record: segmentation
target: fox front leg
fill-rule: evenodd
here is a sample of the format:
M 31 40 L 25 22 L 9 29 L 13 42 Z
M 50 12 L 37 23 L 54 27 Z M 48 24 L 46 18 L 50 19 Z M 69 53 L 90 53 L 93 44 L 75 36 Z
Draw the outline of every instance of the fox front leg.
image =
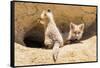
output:
M 44 40 L 45 46 L 45 47 L 49 49 L 53 47 L 53 43 L 51 39 L 47 36 L 45 36 L 45 42 Z

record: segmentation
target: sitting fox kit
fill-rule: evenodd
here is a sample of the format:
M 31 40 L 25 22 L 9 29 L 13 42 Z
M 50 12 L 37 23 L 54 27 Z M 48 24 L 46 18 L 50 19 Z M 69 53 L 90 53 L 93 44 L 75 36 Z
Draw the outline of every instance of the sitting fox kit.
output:
M 41 18 L 40 23 L 44 25 L 45 31 L 45 38 L 44 43 L 47 48 L 53 48 L 53 57 L 54 61 L 56 61 L 59 51 L 59 47 L 63 46 L 63 39 L 60 32 L 59 31 L 56 25 L 54 20 L 52 11 L 49 9 L 46 11 L 44 10 L 41 15 Z
M 77 41 L 81 39 L 84 31 L 84 24 L 81 24 L 77 25 L 71 22 L 70 25 L 70 29 L 69 33 L 68 38 L 67 40 L 72 41 Z

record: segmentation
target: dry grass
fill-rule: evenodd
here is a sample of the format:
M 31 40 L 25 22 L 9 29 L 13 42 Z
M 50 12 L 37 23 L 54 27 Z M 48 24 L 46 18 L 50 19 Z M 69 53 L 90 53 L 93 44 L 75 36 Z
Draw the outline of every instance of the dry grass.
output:
M 57 63 L 64 63 L 79 62 L 83 62 L 92 61 L 96 61 L 96 36 L 94 36 L 88 39 L 83 41 L 80 42 L 82 43 L 71 44 L 63 46 L 65 47 L 60 48 L 60 52 L 57 60 Z M 21 45 L 17 43 L 15 43 L 15 65 L 19 66 L 22 65 L 32 65 L 47 64 L 54 64 L 52 57 L 52 49 L 35 48 L 29 48 Z

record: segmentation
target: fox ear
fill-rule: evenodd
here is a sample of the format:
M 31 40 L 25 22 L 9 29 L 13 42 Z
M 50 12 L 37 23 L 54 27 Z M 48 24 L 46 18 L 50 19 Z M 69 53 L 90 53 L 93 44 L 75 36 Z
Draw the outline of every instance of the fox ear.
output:
M 40 21 L 38 21 L 42 24 L 45 24 L 43 20 L 45 16 L 46 13 L 45 10 L 43 10 L 40 16 Z
M 81 30 L 84 30 L 84 23 L 82 24 L 80 24 L 79 27 Z
M 46 12 L 47 11 L 43 10 L 40 17 L 42 19 L 45 17 L 46 13 Z
M 74 29 L 76 25 L 75 24 L 71 22 L 70 25 L 70 29 L 74 30 L 72 29 Z

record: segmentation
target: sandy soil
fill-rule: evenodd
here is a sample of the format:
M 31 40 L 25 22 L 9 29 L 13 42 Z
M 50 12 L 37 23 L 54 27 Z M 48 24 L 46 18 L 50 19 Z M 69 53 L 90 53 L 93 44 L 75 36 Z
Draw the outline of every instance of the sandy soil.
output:
M 65 47 L 60 48 L 60 52 L 58 56 L 57 62 L 55 63 L 65 63 L 80 62 L 95 61 L 96 61 L 96 36 L 94 36 L 86 40 L 82 41 L 80 42 L 82 43 L 71 44 L 63 46 Z M 35 48 L 31 48 L 23 46 L 17 43 L 15 43 L 15 65 L 17 66 L 28 65 L 32 65 L 47 64 L 54 64 L 54 62 L 52 58 L 52 49 Z

